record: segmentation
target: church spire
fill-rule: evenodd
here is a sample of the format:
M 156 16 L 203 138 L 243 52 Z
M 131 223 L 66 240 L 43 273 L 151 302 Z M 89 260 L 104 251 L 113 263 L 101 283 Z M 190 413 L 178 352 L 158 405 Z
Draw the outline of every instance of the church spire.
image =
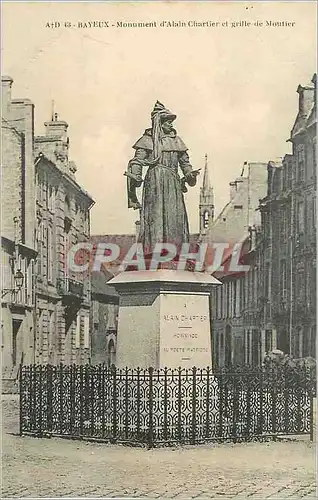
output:
M 203 183 L 202 188 L 205 190 L 209 189 L 210 187 L 209 173 L 208 166 L 208 156 L 209 155 L 205 154 L 205 166 L 204 170 Z
M 199 218 L 200 216 L 200 234 L 204 234 L 213 220 L 214 216 L 214 198 L 213 189 L 210 183 L 208 161 L 208 156 L 209 155 L 205 154 L 205 163 L 203 181 L 200 191 Z

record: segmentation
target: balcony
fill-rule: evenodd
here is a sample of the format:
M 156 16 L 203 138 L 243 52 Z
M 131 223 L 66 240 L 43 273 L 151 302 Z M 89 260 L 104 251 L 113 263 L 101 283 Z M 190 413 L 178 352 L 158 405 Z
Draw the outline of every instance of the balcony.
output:
M 69 278 L 57 279 L 57 290 L 59 294 L 63 297 L 63 301 L 67 303 L 70 302 L 82 302 L 84 298 L 84 286 L 83 282 L 80 282 Z

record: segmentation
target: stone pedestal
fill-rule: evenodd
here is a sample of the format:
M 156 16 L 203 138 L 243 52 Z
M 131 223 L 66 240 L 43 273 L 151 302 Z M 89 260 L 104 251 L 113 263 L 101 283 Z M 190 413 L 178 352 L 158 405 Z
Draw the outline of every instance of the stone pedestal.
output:
M 111 280 L 109 284 L 115 287 L 120 296 L 117 341 L 116 364 L 119 368 L 127 367 L 132 368 L 140 367 L 145 368 L 151 367 L 160 368 L 164 367 L 175 368 L 180 366 L 184 368 L 212 366 L 211 339 L 211 332 L 210 295 L 213 287 L 221 284 L 218 280 L 205 273 L 162 269 L 155 271 L 127 271 L 120 274 Z

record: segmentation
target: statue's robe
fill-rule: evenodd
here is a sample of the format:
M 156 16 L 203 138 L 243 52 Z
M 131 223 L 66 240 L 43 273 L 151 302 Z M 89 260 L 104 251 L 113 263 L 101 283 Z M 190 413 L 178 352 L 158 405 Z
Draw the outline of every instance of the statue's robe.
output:
M 179 166 L 184 176 L 193 171 L 189 158 L 186 146 L 174 130 L 169 135 L 161 136 L 161 155 L 157 163 L 149 166 L 144 180 L 142 200 L 140 228 L 138 241 L 142 243 L 146 253 L 151 253 L 156 243 L 174 243 L 179 249 L 183 242 L 189 242 L 189 227 L 182 189 L 181 180 L 178 173 Z M 153 145 L 151 133 L 151 129 L 147 129 L 144 134 L 134 145 L 135 153 L 134 159 L 130 160 L 128 169 L 132 174 L 141 176 L 143 167 L 153 160 Z M 130 207 L 137 202 L 134 189 L 142 184 L 131 180 L 129 184 L 130 188 L 128 195 Z

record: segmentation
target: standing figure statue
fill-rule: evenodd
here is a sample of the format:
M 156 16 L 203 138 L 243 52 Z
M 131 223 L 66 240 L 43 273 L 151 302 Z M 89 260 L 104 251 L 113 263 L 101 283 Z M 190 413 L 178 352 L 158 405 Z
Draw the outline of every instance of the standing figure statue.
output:
M 141 210 L 140 230 L 138 240 L 143 246 L 144 254 L 151 254 L 156 243 L 173 243 L 178 248 L 185 242 L 189 242 L 189 227 L 183 193 L 187 191 L 185 183 L 191 186 L 195 185 L 199 170 L 194 170 L 189 162 L 187 148 L 173 127 L 173 122 L 176 118 L 175 114 L 171 113 L 163 104 L 157 101 L 151 114 L 152 128 L 146 129 L 144 135 L 134 144 L 135 156 L 129 162 L 126 174 L 127 178 L 128 207 Z M 137 200 L 136 189 L 143 184 L 142 206 Z M 149 167 L 143 182 L 142 175 L 143 167 Z M 180 178 L 178 174 L 178 166 L 180 167 L 184 177 Z

